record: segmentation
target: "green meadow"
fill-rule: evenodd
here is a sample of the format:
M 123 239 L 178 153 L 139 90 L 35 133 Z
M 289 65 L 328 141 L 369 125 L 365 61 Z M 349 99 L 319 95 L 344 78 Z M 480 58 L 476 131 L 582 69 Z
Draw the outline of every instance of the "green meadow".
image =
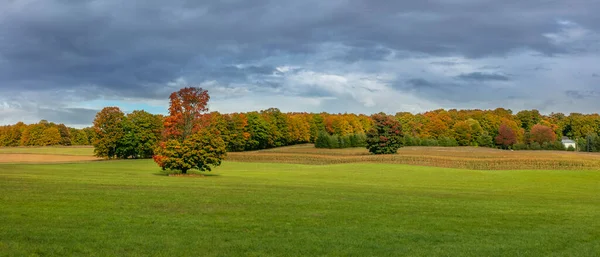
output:
M 300 165 L 296 164 L 227 162 L 206 176 L 174 177 L 163 174 L 151 160 L 128 160 L 65 164 L 0 164 L 0 256 L 597 256 L 600 252 L 600 173 L 596 171 L 547 171 L 543 170 L 479 171 L 387 164 Z

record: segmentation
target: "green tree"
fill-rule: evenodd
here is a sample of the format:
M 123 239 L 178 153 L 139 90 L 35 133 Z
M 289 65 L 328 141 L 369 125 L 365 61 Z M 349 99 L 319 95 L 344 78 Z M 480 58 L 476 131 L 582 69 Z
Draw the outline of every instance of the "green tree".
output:
M 270 136 L 268 132 L 269 128 L 269 124 L 256 112 L 251 112 L 247 114 L 248 128 L 248 133 L 250 134 L 249 138 L 246 143 L 246 150 L 251 150 L 264 149 L 268 148 L 269 144 L 269 140 Z
M 468 146 L 474 144 L 481 135 L 483 131 L 478 121 L 471 119 L 462 121 L 456 122 L 453 127 L 454 133 L 454 137 L 460 146 Z
M 142 110 L 137 110 L 127 115 L 123 122 L 124 135 L 118 143 L 118 154 L 119 158 L 151 158 L 158 143 L 163 129 L 162 118 L 157 115 L 154 115 Z
M 371 116 L 374 124 L 367 134 L 366 142 L 368 151 L 375 154 L 395 154 L 400 147 L 402 147 L 402 127 L 399 121 L 393 117 L 383 113 L 379 113 Z
M 124 135 L 123 123 L 126 118 L 123 112 L 117 107 L 106 107 L 97 113 L 93 123 L 93 127 L 95 132 L 94 151 L 96 157 L 113 158 L 117 156 L 117 149 L 118 143 Z

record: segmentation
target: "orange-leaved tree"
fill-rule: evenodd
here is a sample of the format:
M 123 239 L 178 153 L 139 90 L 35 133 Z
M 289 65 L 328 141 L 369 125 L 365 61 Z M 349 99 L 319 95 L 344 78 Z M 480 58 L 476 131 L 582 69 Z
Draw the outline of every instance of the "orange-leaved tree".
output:
M 165 118 L 163 136 L 163 140 L 156 149 L 153 158 L 156 163 L 164 170 L 178 170 L 185 174 L 189 169 L 196 169 L 200 171 L 211 171 L 211 167 L 219 166 L 226 153 L 226 145 L 219 132 L 215 127 L 205 123 L 210 120 L 203 118 L 203 113 L 208 111 L 207 104 L 210 98 L 207 91 L 201 88 L 191 87 L 187 87 L 171 94 L 170 99 L 169 116 Z
M 207 90 L 195 87 L 186 87 L 174 92 L 170 96 L 169 116 L 165 118 L 163 136 L 167 139 L 174 139 L 182 142 L 199 129 L 199 121 L 203 113 L 208 111 L 207 104 L 210 98 Z

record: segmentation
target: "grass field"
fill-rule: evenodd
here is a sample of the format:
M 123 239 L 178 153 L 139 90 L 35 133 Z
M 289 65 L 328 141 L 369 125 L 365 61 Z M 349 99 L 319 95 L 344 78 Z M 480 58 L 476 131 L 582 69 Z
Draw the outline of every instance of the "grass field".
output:
M 358 163 L 310 165 L 227 161 L 207 177 L 168 177 L 150 160 L 127 160 L 64 164 L 0 164 L 0 256 L 597 256 L 600 251 L 600 171 L 535 170 L 485 171 L 390 164 Z M 343 155 L 344 149 L 322 154 Z M 308 151 L 300 148 L 269 151 Z

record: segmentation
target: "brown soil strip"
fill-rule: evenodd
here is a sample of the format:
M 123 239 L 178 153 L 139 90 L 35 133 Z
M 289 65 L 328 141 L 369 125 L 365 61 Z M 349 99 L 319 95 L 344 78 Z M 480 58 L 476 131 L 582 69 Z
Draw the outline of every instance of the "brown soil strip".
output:
M 99 160 L 101 159 L 91 156 L 81 156 L 59 155 L 35 154 L 0 154 L 0 163 L 52 163 L 59 162 L 63 163 L 68 162 L 91 161 Z

